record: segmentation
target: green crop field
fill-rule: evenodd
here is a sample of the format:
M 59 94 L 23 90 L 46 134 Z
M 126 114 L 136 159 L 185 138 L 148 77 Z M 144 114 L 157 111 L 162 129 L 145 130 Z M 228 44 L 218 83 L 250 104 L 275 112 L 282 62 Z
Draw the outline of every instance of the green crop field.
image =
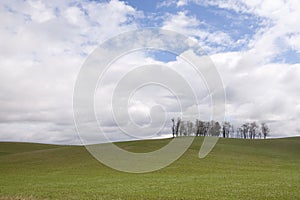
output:
M 116 171 L 105 166 L 97 161 L 86 151 L 85 147 L 77 146 L 65 146 L 23 143 L 14 143 L 0 142 L 0 199 L 293 199 L 300 199 L 300 137 L 278 139 L 256 140 L 228 139 L 220 139 L 211 153 L 205 159 L 199 159 L 198 154 L 203 138 L 197 137 L 193 144 L 181 158 L 169 166 L 156 172 L 140 174 L 132 174 Z M 118 143 L 119 147 L 135 152 L 145 152 L 154 150 L 168 143 L 170 139 L 127 142 Z

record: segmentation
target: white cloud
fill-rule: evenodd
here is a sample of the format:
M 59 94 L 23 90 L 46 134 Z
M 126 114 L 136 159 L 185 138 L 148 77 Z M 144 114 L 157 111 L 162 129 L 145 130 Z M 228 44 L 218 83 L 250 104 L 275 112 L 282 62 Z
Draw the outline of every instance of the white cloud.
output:
M 163 29 L 172 30 L 191 37 L 197 40 L 200 44 L 203 49 L 210 53 L 221 51 L 228 46 L 233 45 L 233 42 L 230 36 L 226 33 L 220 30 L 216 31 L 211 29 L 205 21 L 198 20 L 195 16 L 190 16 L 186 11 L 181 11 L 175 14 L 169 14 L 164 21 L 162 27 Z
M 185 12 L 178 12 L 177 14 L 173 15 L 169 15 L 167 19 L 165 20 L 163 24 L 163 28 L 170 30 L 177 30 L 178 32 L 182 32 L 186 33 L 187 30 L 192 29 L 192 30 L 197 28 L 201 23 L 201 22 L 197 20 L 194 16 L 187 16 L 187 13 Z
M 235 1 L 216 0 L 218 1 L 202 0 L 189 1 L 209 8 L 213 6 L 239 13 L 240 15 L 249 14 L 264 22 L 260 25 L 261 28 L 251 37 L 246 48 L 241 51 L 217 53 L 211 56 L 219 70 L 225 83 L 227 94 L 227 111 L 229 118 L 238 121 L 248 120 L 269 121 L 272 129 L 273 136 L 294 135 L 299 135 L 300 126 L 295 123 L 299 117 L 299 85 L 296 80 L 300 78 L 299 69 L 300 71 L 299 58 L 288 58 L 293 60 L 285 60 L 287 63 L 277 63 L 276 58 L 285 52 L 292 51 L 299 53 L 299 39 L 300 31 L 299 26 L 300 12 L 300 4 L 293 0 L 285 1 L 259 1 L 257 0 Z M 290 62 L 298 64 L 287 64 Z M 186 28 L 186 31 L 190 29 Z
M 179 0 L 177 3 L 177 7 L 178 7 L 182 6 L 187 5 L 188 1 L 189 0 Z
M 0 121 L 1 125 L 0 140 L 9 140 L 68 143 L 79 143 L 73 120 L 72 105 L 73 88 L 77 74 L 87 55 L 102 41 L 123 31 L 135 29 L 137 25 L 131 20 L 141 14 L 123 2 L 113 1 L 105 3 L 83 1 L 81 3 L 73 1 L 53 1 L 49 2 L 41 1 L 24 1 L 20 2 L 2 1 L 0 15 L 2 19 L 0 23 L 0 33 L 1 37 L 0 46 L 0 88 L 1 92 L 0 99 Z
M 222 9 L 229 10 L 237 12 L 241 14 L 250 14 L 254 16 L 263 20 L 263 27 L 259 30 L 256 33 L 252 39 L 249 43 L 248 48 L 252 50 L 251 54 L 261 57 L 256 60 L 267 62 L 272 59 L 277 55 L 289 49 L 294 49 L 297 51 L 299 51 L 298 39 L 297 38 L 300 33 L 300 27 L 298 26 L 300 17 L 300 4 L 295 0 L 287 0 L 289 1 L 281 0 L 276 1 L 268 0 L 263 1 L 255 0 L 251 0 L 241 1 L 235 0 L 231 1 L 219 0 L 215 1 L 207 0 L 193 0 L 189 2 L 193 2 L 206 7 L 212 6 L 216 6 Z M 292 40 L 296 42 L 294 44 L 288 41 Z
M 290 124 L 293 121 L 299 119 L 299 106 L 300 102 L 299 87 L 297 81 L 300 75 L 299 72 L 300 68 L 299 64 L 292 65 L 286 64 L 269 64 L 247 67 L 241 66 L 239 60 L 242 60 L 249 55 L 238 52 L 232 52 L 230 53 L 222 53 L 211 56 L 222 76 L 225 85 L 227 97 L 227 116 L 233 121 L 238 124 L 245 121 L 250 121 L 254 120 L 259 121 L 268 121 L 272 129 L 273 136 L 278 136 L 298 134 L 297 130 L 299 130 L 300 126 L 294 123 L 290 126 L 285 125 L 286 123 Z M 254 63 L 257 58 L 253 57 Z
M 176 118 L 182 115 L 187 119 L 194 121 L 198 117 L 197 102 L 202 106 L 206 105 L 210 106 L 210 99 L 206 97 L 209 95 L 203 79 L 195 71 L 192 66 L 185 62 L 182 58 L 178 57 L 175 61 L 166 62 L 157 61 L 153 58 L 149 58 L 147 53 L 136 52 L 126 55 L 120 58 L 110 66 L 103 76 L 101 81 L 101 85 L 98 89 L 95 95 L 95 103 L 96 115 L 101 126 L 108 127 L 114 126 L 111 130 L 113 135 L 121 131 L 115 125 L 117 121 L 122 129 L 127 129 L 131 127 L 130 120 L 139 126 L 148 126 L 140 131 L 132 131 L 136 137 L 144 137 L 157 136 L 166 134 L 170 134 L 171 118 Z M 197 99 L 193 99 L 189 92 L 184 92 L 182 97 L 181 91 L 188 90 L 191 86 L 194 91 Z M 205 112 L 201 110 L 201 116 L 208 119 L 212 111 L 208 108 Z M 113 96 L 116 86 L 122 87 L 121 91 L 125 91 L 124 94 L 117 93 L 117 96 Z M 112 115 L 111 102 L 114 102 L 113 107 L 116 111 L 114 113 L 121 116 L 115 120 Z M 143 67 L 155 65 L 155 69 L 144 72 Z M 154 84 L 148 80 L 156 80 L 155 83 L 171 83 L 163 86 Z M 160 126 L 166 122 L 165 128 L 160 132 L 156 132 Z M 133 92 L 130 97 L 126 98 L 126 91 Z M 182 77 L 185 83 L 176 78 L 175 74 Z M 125 78 L 130 77 L 130 82 L 121 82 Z M 138 85 L 142 87 L 135 85 L 140 81 L 143 83 L 147 83 L 147 85 Z M 91 136 L 90 140 L 98 140 Z M 141 69 L 140 73 L 134 72 Z
M 123 2 L 115 0 L 107 2 L 85 1 L 80 2 L 70 1 L 58 1 L 2 1 L 0 8 L 0 117 L 0 140 L 9 140 L 66 143 L 78 143 L 78 137 L 75 130 L 72 111 L 72 103 L 73 87 L 79 70 L 87 56 L 102 42 L 109 38 L 125 31 L 136 29 L 140 26 L 136 19 L 144 16 L 142 12 Z M 300 52 L 299 4 L 296 0 L 286 1 L 227 1 L 223 0 L 211 1 L 202 1 L 198 0 L 194 2 L 208 7 L 212 5 L 223 9 L 232 10 L 241 14 L 250 14 L 263 20 L 262 28 L 257 31 L 250 39 L 246 49 L 238 51 L 228 52 L 226 46 L 235 46 L 233 39 L 221 29 L 212 29 L 204 19 L 198 19 L 192 12 L 182 11 L 166 14 L 162 23 L 162 28 L 176 31 L 194 38 L 203 48 L 209 52 L 219 71 L 225 84 L 227 95 L 227 113 L 230 119 L 238 123 L 249 120 L 268 121 L 271 127 L 273 136 L 294 135 L 299 135 L 300 102 L 299 89 L 300 66 L 297 60 L 292 64 L 276 63 L 273 58 L 289 50 Z M 164 65 L 176 71 L 198 89 L 197 94 L 202 103 L 197 106 L 186 100 L 184 109 L 189 116 L 195 116 L 197 107 L 201 112 L 201 117 L 206 118 L 211 111 L 210 104 L 205 85 L 178 56 L 176 61 L 166 62 L 157 61 L 143 53 L 136 53 L 119 60 L 110 72 L 114 75 L 108 77 L 96 105 L 101 108 L 105 116 L 102 120 L 105 129 L 114 140 L 128 139 L 128 136 L 118 135 L 119 131 L 116 127 L 107 105 L 111 102 L 108 96 L 117 80 L 129 70 L 144 64 L 157 64 Z M 136 122 L 144 125 L 148 123 L 150 108 L 159 103 L 168 111 L 166 118 L 177 117 L 180 113 L 178 103 L 167 91 L 149 88 L 145 91 L 154 99 L 146 98 L 145 92 L 137 93 L 135 101 L 131 102 L 130 112 Z M 179 11 L 192 1 L 165 1 L 159 6 L 176 6 Z M 142 74 L 139 78 L 146 78 L 157 74 Z M 150 131 L 155 130 L 155 125 Z M 174 87 L 180 87 L 179 83 Z M 97 136 L 91 135 L 91 139 Z M 168 127 L 165 132 L 169 131 Z

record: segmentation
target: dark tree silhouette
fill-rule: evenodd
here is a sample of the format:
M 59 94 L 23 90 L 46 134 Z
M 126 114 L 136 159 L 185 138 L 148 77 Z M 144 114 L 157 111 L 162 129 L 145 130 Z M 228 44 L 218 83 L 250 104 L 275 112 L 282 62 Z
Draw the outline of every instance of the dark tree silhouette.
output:
M 258 128 L 258 124 L 257 126 L 256 122 L 252 122 L 249 127 L 250 140 L 251 139 L 255 139 L 257 130 Z
M 181 119 L 179 118 L 178 117 L 176 125 L 175 132 L 176 137 L 178 137 L 179 130 L 181 122 Z
M 261 131 L 264 137 L 265 140 L 268 134 L 269 134 L 270 130 L 266 123 L 261 123 Z
M 184 121 L 181 121 L 179 131 L 179 135 L 182 136 L 187 136 L 187 126 L 186 126 Z
M 223 122 L 222 129 L 222 134 L 224 138 L 227 137 L 228 138 L 231 131 L 232 126 L 231 125 L 229 122 Z
M 249 123 L 244 123 L 241 127 L 242 135 L 243 133 L 243 138 L 246 139 L 248 135 L 249 129 L 249 125 L 250 127 Z
M 261 123 L 261 127 L 255 122 L 247 123 L 249 122 L 243 124 L 235 130 L 233 126 L 230 122 L 222 122 L 222 127 L 218 121 L 203 121 L 196 119 L 195 123 L 188 121 L 182 121 L 181 118 L 177 118 L 177 122 L 173 117 L 172 120 L 172 134 L 173 138 L 180 136 L 220 136 L 226 138 L 232 137 L 241 138 L 248 139 L 246 138 L 253 139 L 257 138 L 261 139 L 262 135 L 266 138 L 270 131 L 266 123 Z
M 226 136 L 226 128 L 223 124 L 222 130 L 223 138 L 227 137 Z
M 209 129 L 209 132 L 211 136 L 219 136 L 220 134 L 221 124 L 220 126 L 219 122 L 211 121 Z
M 175 122 L 174 118 L 171 119 L 172 123 L 172 133 L 174 139 L 175 136 Z

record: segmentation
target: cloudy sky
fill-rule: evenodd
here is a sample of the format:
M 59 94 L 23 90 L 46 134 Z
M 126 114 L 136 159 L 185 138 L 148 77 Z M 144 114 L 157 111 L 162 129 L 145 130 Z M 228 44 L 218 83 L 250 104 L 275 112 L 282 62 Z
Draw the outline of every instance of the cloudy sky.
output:
M 178 32 L 189 37 L 203 48 L 212 60 L 221 76 L 226 94 L 226 119 L 237 125 L 247 121 L 267 122 L 271 129 L 272 137 L 295 136 L 300 134 L 300 19 L 300 5 L 298 0 L 247 0 L 243 1 L 233 0 L 186 0 L 146 1 L 135 0 L 121 1 L 116 0 L 108 1 L 58 1 L 16 1 L 2 0 L 0 4 L 0 141 L 19 141 L 76 144 L 81 143 L 75 129 L 73 114 L 73 92 L 77 76 L 82 66 L 88 57 L 102 42 L 127 31 L 150 27 L 156 27 Z M 115 122 L 109 115 L 104 116 L 109 100 L 102 98 L 112 91 L 113 86 L 125 71 L 143 64 L 159 64 L 176 70 L 197 87 L 197 95 L 202 100 L 195 106 L 205 113 L 209 108 L 209 101 L 205 92 L 205 84 L 193 76 L 186 63 L 177 55 L 164 52 L 151 52 L 141 51 L 128 54 L 113 63 L 110 70 L 113 75 L 107 75 L 104 87 L 98 90 L 99 96 L 95 95 L 95 112 L 107 132 L 116 140 L 129 139 L 120 134 Z M 129 101 L 128 110 L 134 122 L 142 126 L 154 120 L 149 118 L 151 111 L 157 109 L 167 118 L 178 115 L 178 103 L 172 98 L 166 98 L 171 92 L 156 85 L 137 91 Z M 183 109 L 192 116 L 195 104 Z M 146 136 L 157 137 L 168 132 L 166 127 L 165 132 Z M 156 75 L 144 74 L 145 77 Z

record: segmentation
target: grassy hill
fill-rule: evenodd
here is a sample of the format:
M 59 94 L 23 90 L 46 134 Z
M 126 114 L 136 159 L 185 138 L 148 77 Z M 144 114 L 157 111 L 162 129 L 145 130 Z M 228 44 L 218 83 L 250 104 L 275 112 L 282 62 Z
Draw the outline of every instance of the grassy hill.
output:
M 178 160 L 166 168 L 155 172 L 143 174 L 131 174 L 119 172 L 109 168 L 100 163 L 89 154 L 84 147 L 76 146 L 64 146 L 26 143 L 0 143 L 0 199 L 300 199 L 300 137 L 291 138 L 262 140 L 220 139 L 211 153 L 205 159 L 199 159 L 198 154 L 203 138 L 198 137 L 186 153 Z M 120 147 L 135 152 L 145 152 L 154 150 L 168 143 L 169 139 L 157 140 L 126 142 L 117 143 Z

